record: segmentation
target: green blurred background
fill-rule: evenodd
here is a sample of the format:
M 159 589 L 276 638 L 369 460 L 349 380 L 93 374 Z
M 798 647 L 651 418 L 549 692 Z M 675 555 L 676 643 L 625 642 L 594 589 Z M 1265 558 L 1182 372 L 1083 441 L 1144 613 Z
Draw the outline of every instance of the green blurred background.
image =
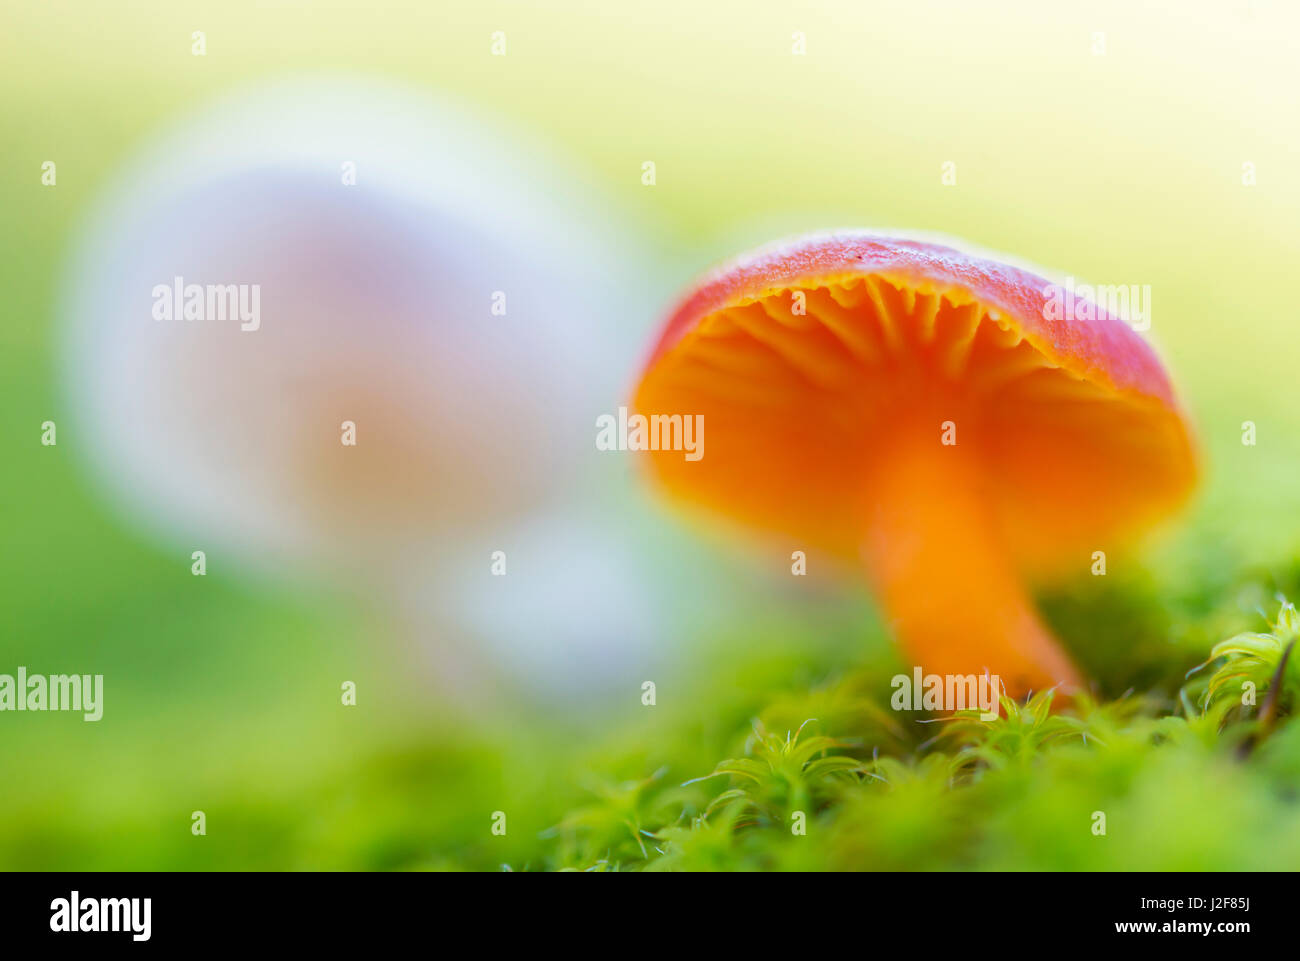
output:
M 863 598 L 830 596 L 808 616 L 779 616 L 736 593 L 718 630 L 700 639 L 685 680 L 648 713 L 634 690 L 605 716 L 575 720 L 523 703 L 467 714 L 442 708 L 404 675 L 388 617 L 326 588 L 268 588 L 218 572 L 201 579 L 115 513 L 76 457 L 78 424 L 58 388 L 56 310 L 66 259 L 87 211 L 146 139 L 222 94 L 304 71 L 361 72 L 444 93 L 569 155 L 641 223 L 662 274 L 680 284 L 718 258 L 787 233 L 842 225 L 945 232 L 1098 283 L 1152 285 L 1154 339 L 1201 429 L 1208 472 L 1196 504 L 1093 606 L 1085 587 L 1048 603 L 1068 638 L 1149 631 L 1161 643 L 1186 639 L 1163 674 L 1131 663 L 1115 677 L 1165 682 L 1205 655 L 1178 620 L 1229 604 L 1222 628 L 1250 627 L 1251 584 L 1283 585 L 1300 544 L 1300 350 L 1291 301 L 1300 246 L 1300 10 L 1290 3 L 697 3 L 585 3 L 81 2 L 8 0 L 0 11 L 0 290 L 0 429 L 4 436 L 0 528 L 0 669 L 106 674 L 105 720 L 53 714 L 0 715 L 0 868 L 519 868 L 538 858 L 538 835 L 581 800 L 588 775 L 637 778 L 668 762 L 675 782 L 709 771 L 759 696 L 889 654 Z M 358 682 L 359 707 L 339 708 L 339 679 Z M 1028 841 L 1022 856 L 1000 851 L 1012 866 L 1045 866 Z M 59 446 L 40 446 L 40 423 L 58 421 Z M 493 810 L 510 812 L 507 837 L 488 833 Z M 190 835 L 190 811 L 207 813 L 208 837 Z M 41 186 L 41 163 L 58 161 L 58 187 Z M 508 56 L 490 56 L 491 32 L 506 31 Z M 191 31 L 206 31 L 207 56 L 191 56 Z M 641 185 L 642 161 L 657 163 L 657 186 Z M 1245 420 L 1258 424 L 1257 446 L 1240 443 Z M 956 163 L 957 185 L 941 185 L 941 164 Z M 791 55 L 793 33 L 806 34 L 807 55 Z M 1257 185 L 1243 186 L 1243 163 L 1255 165 Z

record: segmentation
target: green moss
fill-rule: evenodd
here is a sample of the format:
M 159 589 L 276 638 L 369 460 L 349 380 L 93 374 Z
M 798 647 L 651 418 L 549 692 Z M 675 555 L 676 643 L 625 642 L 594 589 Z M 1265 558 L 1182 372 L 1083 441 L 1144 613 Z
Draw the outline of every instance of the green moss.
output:
M 590 802 L 576 808 L 540 839 L 533 867 L 587 870 L 1163 870 L 1292 869 L 1300 860 L 1300 721 L 1292 719 L 1300 673 L 1287 655 L 1300 628 L 1294 606 L 1284 603 L 1268 634 L 1243 633 L 1214 645 L 1204 666 L 1175 697 L 1157 690 L 1099 701 L 1084 695 L 1065 705 L 1053 691 L 1039 692 L 1023 703 L 1003 697 L 1001 716 L 983 721 L 976 710 L 930 720 L 924 739 L 870 694 L 887 689 L 878 666 L 796 689 L 774 690 L 757 710 L 738 752 L 719 760 L 711 773 L 678 783 L 665 765 L 645 780 L 595 787 Z M 1260 693 L 1259 707 L 1240 704 L 1239 681 L 1249 679 Z

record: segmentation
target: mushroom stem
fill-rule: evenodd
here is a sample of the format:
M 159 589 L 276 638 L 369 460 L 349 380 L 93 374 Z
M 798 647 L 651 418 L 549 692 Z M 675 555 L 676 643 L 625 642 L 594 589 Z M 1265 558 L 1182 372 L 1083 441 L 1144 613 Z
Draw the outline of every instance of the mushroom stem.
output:
M 1013 697 L 1061 684 L 1067 689 L 1080 685 L 1078 673 L 1036 613 L 1012 560 L 999 538 L 985 485 L 989 482 L 976 459 L 960 446 L 941 446 L 938 430 L 908 431 L 908 439 L 883 455 L 869 485 L 863 558 L 881 604 L 904 649 L 926 673 L 963 675 L 990 672 L 999 676 Z

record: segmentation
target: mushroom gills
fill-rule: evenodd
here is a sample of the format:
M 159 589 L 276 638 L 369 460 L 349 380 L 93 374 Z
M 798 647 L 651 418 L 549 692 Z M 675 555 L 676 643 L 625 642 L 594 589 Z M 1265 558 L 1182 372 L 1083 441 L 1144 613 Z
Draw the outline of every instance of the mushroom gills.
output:
M 1060 366 L 1028 340 L 1012 320 L 963 291 L 877 275 L 826 278 L 781 288 L 708 314 L 669 350 L 638 390 L 637 405 L 643 411 L 704 415 L 710 431 L 710 451 L 702 463 L 686 465 L 671 457 L 654 457 L 656 475 L 683 498 L 763 530 L 793 534 L 846 560 L 856 557 L 862 521 L 827 505 L 863 507 L 859 493 L 881 446 L 905 424 L 939 446 L 947 421 L 955 425 L 956 447 L 987 472 L 989 508 L 1017 563 L 1055 574 L 1073 551 L 1101 549 L 1110 533 L 1140 526 L 1160 511 L 1131 478 L 1146 477 L 1154 487 L 1178 486 L 1169 473 L 1184 461 L 1176 415 L 1150 411 L 1145 402 Z

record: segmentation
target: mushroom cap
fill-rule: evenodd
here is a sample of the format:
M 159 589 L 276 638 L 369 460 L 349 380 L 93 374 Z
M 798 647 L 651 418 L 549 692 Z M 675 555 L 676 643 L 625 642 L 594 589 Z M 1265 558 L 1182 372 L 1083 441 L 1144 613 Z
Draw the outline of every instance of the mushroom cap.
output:
M 623 307 L 636 254 L 622 218 L 562 186 L 582 179 L 535 144 L 450 101 L 388 83 L 327 75 L 278 81 L 224 98 L 149 141 L 96 205 L 69 265 L 63 323 L 62 372 L 90 464 L 115 501 L 162 539 L 237 552 L 248 563 L 289 570 L 305 563 L 404 571 L 436 552 L 454 562 L 473 540 L 564 501 L 598 461 L 586 426 L 618 387 L 612 361 L 626 348 L 619 330 L 592 321 Z M 179 277 L 187 284 L 258 286 L 261 327 L 245 331 L 238 320 L 154 320 L 150 291 Z M 356 447 L 340 444 L 343 421 L 356 423 Z M 508 297 L 508 313 L 492 313 L 494 291 Z M 342 183 L 343 162 L 355 164 L 356 183 Z
M 1055 315 L 1051 282 L 1031 271 L 929 242 L 854 232 L 810 237 L 756 251 L 706 277 L 673 311 L 645 367 L 632 404 L 639 414 L 703 414 L 708 436 L 703 458 L 691 461 L 668 449 L 648 453 L 651 470 L 672 496 L 844 559 L 858 558 L 882 474 L 889 469 L 900 434 L 933 438 L 936 450 L 946 421 L 979 468 L 959 482 L 978 486 L 1011 559 L 1046 572 L 1083 548 L 1104 551 L 1113 537 L 1138 532 L 1186 499 L 1199 473 L 1190 424 L 1154 351 L 1127 322 L 1081 299 L 1073 317 Z M 801 292 L 805 314 L 793 309 Z

